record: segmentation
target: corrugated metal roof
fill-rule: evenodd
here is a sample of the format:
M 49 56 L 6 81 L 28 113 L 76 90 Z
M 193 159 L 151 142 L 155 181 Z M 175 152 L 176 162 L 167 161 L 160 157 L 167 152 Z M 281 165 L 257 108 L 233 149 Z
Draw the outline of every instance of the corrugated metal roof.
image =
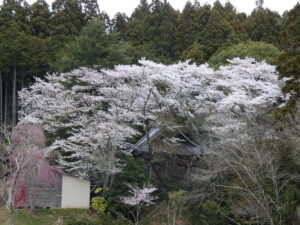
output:
M 125 153 L 131 154 L 132 154 L 132 153 L 135 149 L 139 149 L 143 148 L 143 146 L 147 145 L 147 137 L 146 135 L 141 139 L 134 145 L 129 149 L 125 151 L 127 152 Z M 161 134 L 161 130 L 158 128 L 152 128 L 149 133 L 149 137 L 150 141 L 154 140 L 155 139 Z
M 187 139 L 187 143 L 180 143 L 172 145 L 172 147 L 170 146 L 172 148 L 165 149 L 162 147 L 155 145 L 152 146 L 152 148 L 153 152 L 160 153 L 169 153 L 179 155 L 187 155 L 200 156 L 203 152 L 201 148 L 195 143 Z M 137 143 L 127 150 L 125 152 L 128 154 L 132 154 L 134 150 L 141 152 L 148 152 L 149 148 L 147 142 L 147 136 L 145 135 L 144 137 L 140 139 Z M 162 133 L 160 129 L 158 128 L 154 128 L 150 130 L 149 135 L 150 141 L 152 141 L 159 137 Z M 185 139 L 187 137 L 183 136 L 184 140 Z

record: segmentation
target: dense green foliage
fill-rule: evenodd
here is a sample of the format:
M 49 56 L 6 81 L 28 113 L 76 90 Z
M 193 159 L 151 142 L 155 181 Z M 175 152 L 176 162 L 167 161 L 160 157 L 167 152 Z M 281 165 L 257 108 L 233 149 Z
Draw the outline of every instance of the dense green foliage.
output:
M 126 211 L 126 207 L 120 200 L 120 196 L 124 196 L 129 194 L 129 189 L 128 184 L 138 185 L 142 185 L 147 183 L 149 180 L 149 178 L 145 161 L 141 159 L 135 159 L 132 157 L 127 157 L 124 161 L 124 167 L 121 172 L 116 175 L 114 184 L 113 184 L 112 188 L 108 192 L 108 203 L 109 209 L 110 211 L 117 210 L 122 211 Z
M 261 42 L 253 42 L 248 42 L 242 43 L 235 45 L 231 46 L 226 49 L 225 49 L 214 55 L 208 60 L 209 64 L 215 67 L 220 67 L 218 66 L 227 64 L 227 59 L 232 59 L 236 57 L 244 58 L 248 57 L 256 59 L 258 61 L 262 61 L 264 60 L 271 64 L 274 64 L 275 58 L 280 54 L 280 50 L 276 47 L 274 45 Z
M 128 44 L 122 41 L 118 41 L 116 33 L 107 33 L 103 21 L 99 19 L 95 19 L 87 24 L 87 26 L 83 28 L 79 36 L 76 37 L 75 40 L 67 44 L 60 54 L 60 59 L 57 63 L 57 70 L 62 72 L 66 72 L 79 67 L 92 67 L 96 69 L 105 68 L 111 68 L 117 64 L 127 64 L 131 62 L 130 58 L 126 52 L 129 46 Z
M 283 88 L 283 92 L 292 95 L 287 105 L 282 109 L 277 111 L 276 114 L 277 118 L 281 118 L 285 117 L 291 113 L 295 113 L 300 96 L 300 48 L 300 36 L 299 38 L 300 30 L 300 23 L 299 19 L 300 9 L 300 4 L 298 3 L 292 10 L 284 15 L 283 29 L 281 33 L 281 40 L 280 38 L 281 46 L 284 51 L 278 57 L 276 63 L 278 67 L 277 68 L 280 73 L 280 78 L 286 78 L 290 79 L 286 83 L 286 84 Z
M 245 27 L 247 33 L 252 41 L 261 41 L 269 43 L 274 43 L 274 44 L 278 43 L 279 38 L 281 18 L 279 14 L 268 9 L 260 8 L 256 8 L 252 13 L 247 20 Z

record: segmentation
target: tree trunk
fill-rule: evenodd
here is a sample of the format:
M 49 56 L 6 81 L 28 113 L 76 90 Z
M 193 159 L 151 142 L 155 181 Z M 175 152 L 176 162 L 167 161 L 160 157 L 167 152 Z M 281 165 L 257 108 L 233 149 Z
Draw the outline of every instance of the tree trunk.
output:
M 9 109 L 8 106 L 8 81 L 6 81 L 5 90 L 5 99 L 4 114 L 4 125 L 7 126 L 8 124 L 9 117 L 7 116 L 9 116 L 8 109 Z
M 35 161 L 30 163 L 31 164 L 30 168 L 31 167 L 28 172 L 29 177 L 27 179 L 27 185 L 26 183 L 28 198 L 28 202 L 27 202 L 30 209 L 30 212 L 33 213 L 35 209 L 36 201 L 36 178 L 39 172 L 39 162 L 37 161 Z
M 151 130 L 147 124 L 145 128 L 146 134 L 146 141 L 148 146 L 149 156 L 149 176 L 151 179 L 152 175 L 152 169 L 153 171 L 152 165 L 153 167 L 152 163 L 153 165 L 153 150 L 151 145 L 150 134 L 149 132 L 151 132 Z
M 3 118 L 3 86 L 2 75 L 2 71 L 0 68 L 0 126 L 2 126 Z
M 14 197 L 14 186 L 10 185 L 9 187 L 8 196 L 8 205 L 9 215 L 10 221 L 10 225 L 15 225 L 14 218 L 14 200 L 15 202 Z
M 12 178 L 9 184 L 8 190 L 8 194 L 7 207 L 9 211 L 10 221 L 10 225 L 15 225 L 15 217 L 14 213 L 15 205 L 15 189 L 17 181 L 20 171 L 19 167 L 15 172 L 17 174 L 11 174 Z M 10 168 L 12 168 L 11 166 Z
M 16 86 L 16 82 L 17 70 L 16 66 L 14 66 L 13 73 L 13 92 L 12 99 L 13 97 L 12 102 L 12 126 L 15 126 L 16 124 L 17 114 L 16 116 L 17 108 L 16 110 L 17 106 L 17 99 Z
M 104 180 L 102 192 L 102 196 L 105 197 L 106 195 L 106 190 L 108 186 L 110 177 L 110 172 L 106 171 Z
M 24 87 L 24 73 L 22 71 L 21 76 L 21 89 L 25 88 Z
M 148 121 L 145 121 L 145 125 L 144 127 L 146 134 L 146 141 L 148 146 L 149 156 L 149 176 L 151 179 L 152 175 L 152 169 L 153 157 L 153 153 L 152 148 L 150 142 L 150 133 L 149 135 L 150 129 L 148 123 Z M 144 104 L 143 110 L 143 114 L 145 117 L 146 118 L 147 107 L 148 101 L 150 97 L 154 90 L 150 89 L 146 100 Z

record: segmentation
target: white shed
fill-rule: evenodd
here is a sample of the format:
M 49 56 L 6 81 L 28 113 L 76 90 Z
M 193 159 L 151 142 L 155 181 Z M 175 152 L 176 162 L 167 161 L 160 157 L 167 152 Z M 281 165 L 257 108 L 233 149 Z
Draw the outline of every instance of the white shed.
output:
M 87 208 L 87 210 L 90 206 L 90 181 L 88 180 L 83 180 L 76 177 L 74 177 L 67 175 L 63 175 L 62 178 L 62 191 L 61 204 L 61 208 Z

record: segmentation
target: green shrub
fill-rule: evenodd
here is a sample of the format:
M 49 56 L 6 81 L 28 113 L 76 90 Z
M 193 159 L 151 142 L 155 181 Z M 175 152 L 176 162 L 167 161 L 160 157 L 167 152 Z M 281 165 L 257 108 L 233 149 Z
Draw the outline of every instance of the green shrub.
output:
M 191 46 L 184 51 L 181 56 L 181 60 L 190 60 L 191 64 L 192 63 L 204 64 L 207 60 L 209 58 L 209 54 L 207 53 L 211 50 L 210 49 L 208 46 L 197 44 L 195 44 Z
M 108 206 L 107 202 L 104 197 L 100 196 L 96 196 L 98 197 L 93 197 L 91 200 L 91 208 L 96 211 L 101 213 L 105 212 Z
M 229 211 L 223 207 L 218 203 L 214 201 L 208 200 L 203 205 L 203 212 L 202 216 L 201 216 L 204 223 L 204 224 L 213 225 L 223 225 L 228 224 L 226 221 L 229 214 Z
M 261 61 L 265 60 L 267 62 L 271 64 L 275 62 L 275 58 L 280 54 L 280 50 L 272 44 L 268 44 L 263 42 L 255 42 L 249 41 L 247 42 L 241 43 L 230 47 L 213 55 L 208 61 L 209 65 L 215 68 L 218 68 L 219 66 L 228 64 L 227 60 L 232 59 L 237 57 L 244 58 L 248 57 L 256 59 L 257 61 Z

